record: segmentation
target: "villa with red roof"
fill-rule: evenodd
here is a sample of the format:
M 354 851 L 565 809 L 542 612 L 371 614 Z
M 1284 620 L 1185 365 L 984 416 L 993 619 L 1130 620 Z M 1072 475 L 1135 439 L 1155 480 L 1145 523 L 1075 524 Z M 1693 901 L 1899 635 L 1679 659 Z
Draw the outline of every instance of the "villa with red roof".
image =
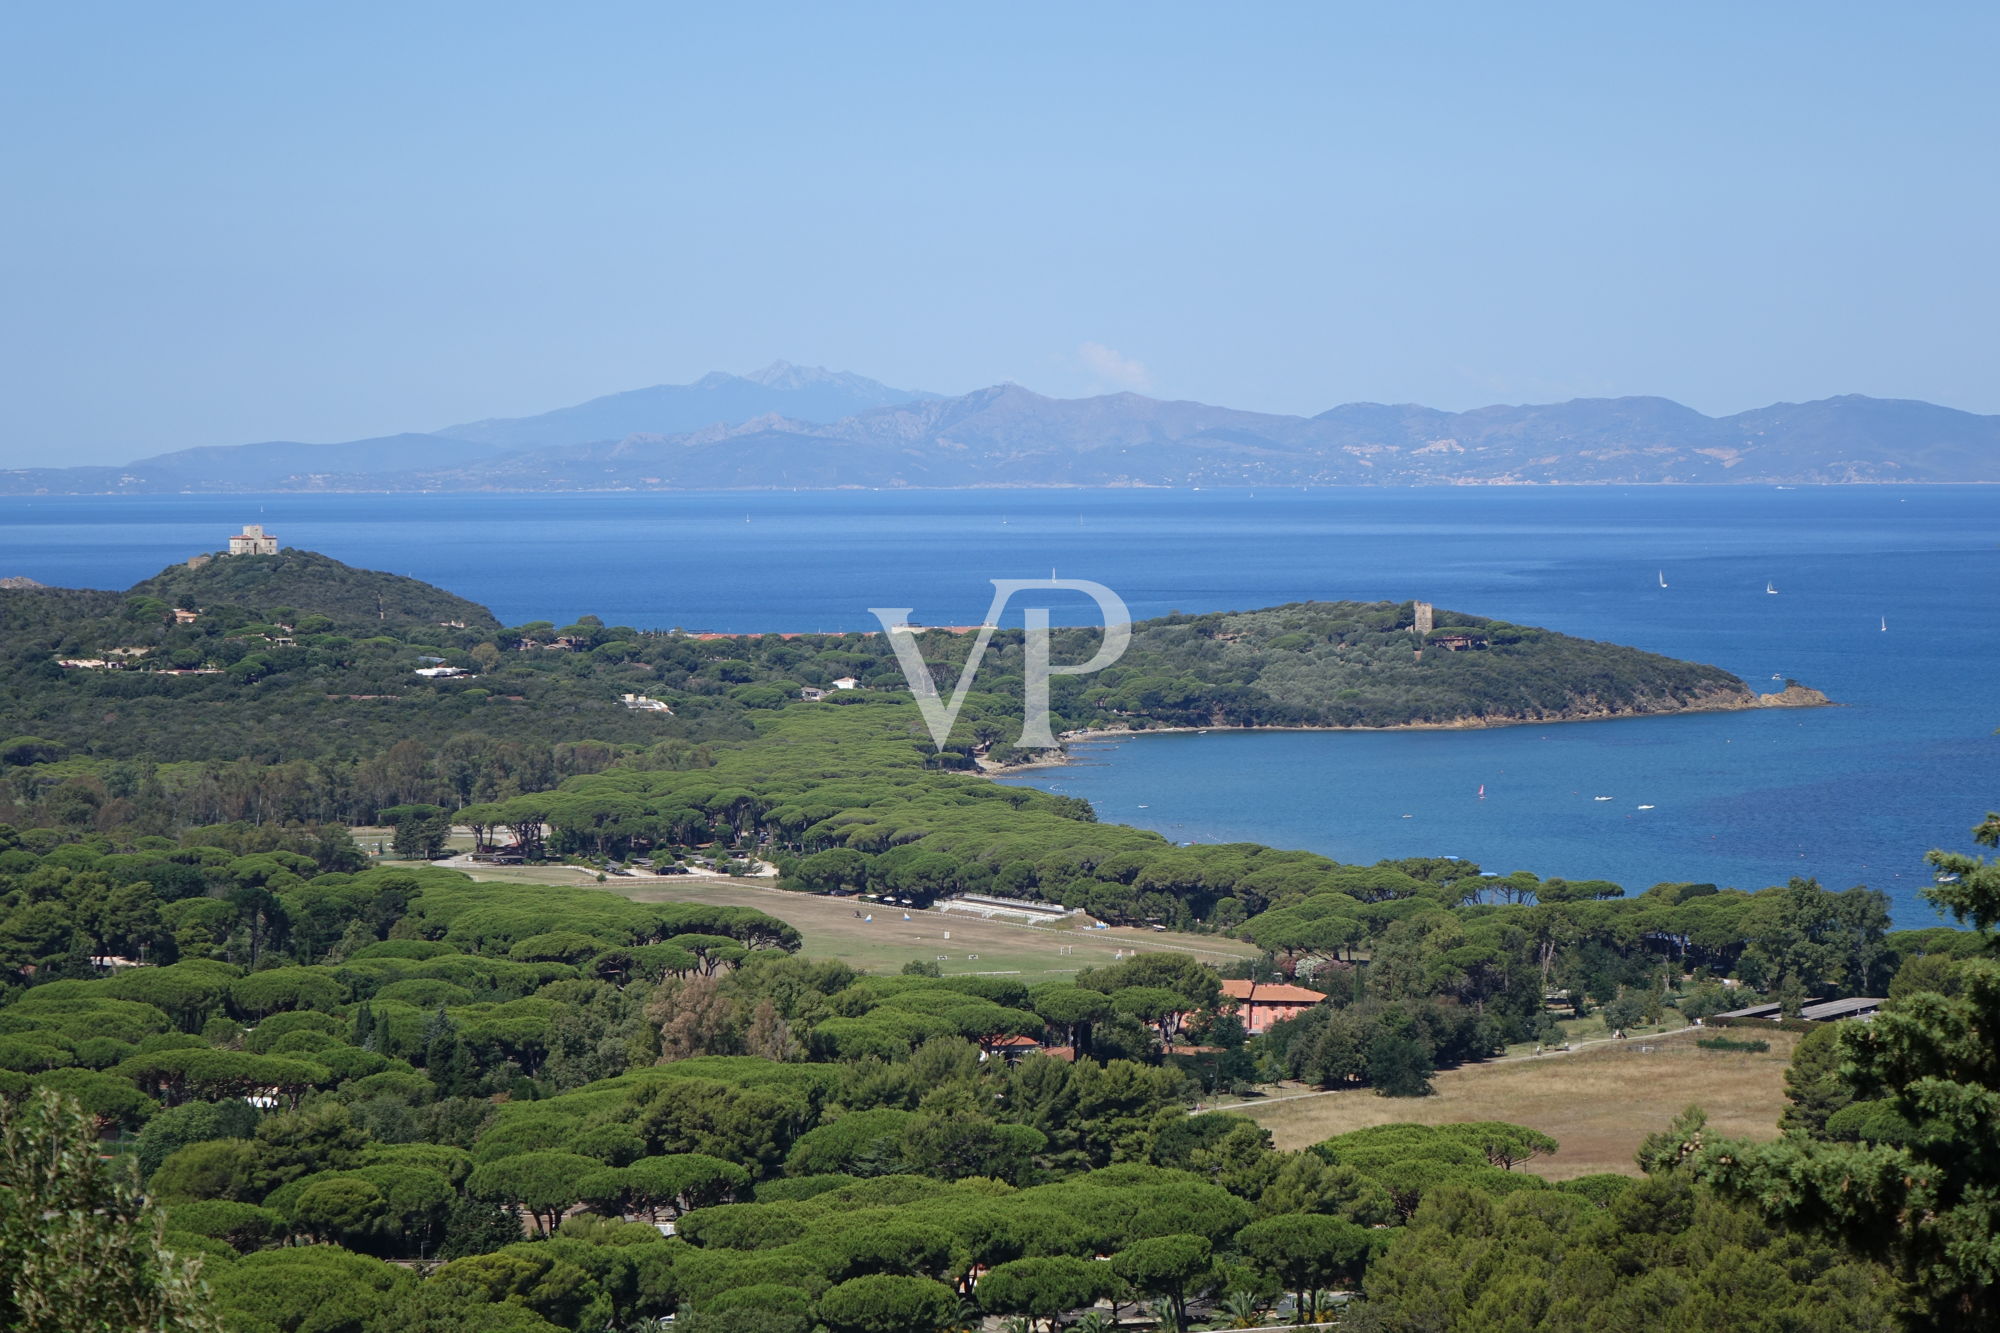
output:
M 1224 980 L 1221 984 L 1222 999 L 1235 1002 L 1236 1013 L 1248 1034 L 1255 1035 L 1264 1032 L 1274 1023 L 1294 1017 L 1325 1001 L 1327 997 L 1322 993 L 1295 985 L 1276 983 L 1262 983 L 1245 980 Z
M 1033 1037 L 1014 1034 L 995 1034 L 980 1039 L 981 1060 L 998 1057 L 1010 1064 L 1017 1062 L 1025 1055 L 1048 1050 L 1043 1041 Z

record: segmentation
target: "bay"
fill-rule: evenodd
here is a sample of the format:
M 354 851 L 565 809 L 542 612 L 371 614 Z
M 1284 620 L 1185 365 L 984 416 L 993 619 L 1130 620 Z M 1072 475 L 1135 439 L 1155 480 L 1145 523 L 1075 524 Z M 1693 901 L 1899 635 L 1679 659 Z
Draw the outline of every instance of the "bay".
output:
M 1245 608 L 1306 599 L 1412 599 L 1717 664 L 1768 690 L 1790 676 L 1829 692 L 1843 707 L 1456 732 L 1163 735 L 1079 748 L 1079 763 L 1014 779 L 1092 799 L 1104 818 L 1153 827 L 1178 840 L 1255 840 L 1363 861 L 1410 854 L 1460 854 L 1491 870 L 1612 879 L 1636 889 L 1660 880 L 1703 880 L 1752 888 L 1808 873 L 1834 888 L 1862 882 L 1890 893 L 1900 925 L 1937 920 L 1919 898 L 1926 847 L 1967 847 L 1969 826 L 2000 800 L 2000 618 L 2000 528 L 1989 489 L 1909 487 L 1691 487 L 889 492 L 525 495 L 325 495 L 0 498 L 0 572 L 71 586 L 123 587 L 221 541 L 246 521 L 353 564 L 413 575 L 485 603 L 510 624 L 594 612 L 612 624 L 745 632 L 874 628 L 868 607 L 905 608 L 926 623 L 976 622 L 987 610 L 991 578 L 1088 577 L 1118 590 L 1137 616 Z M 1088 619 L 1081 601 L 1055 605 L 1058 622 Z

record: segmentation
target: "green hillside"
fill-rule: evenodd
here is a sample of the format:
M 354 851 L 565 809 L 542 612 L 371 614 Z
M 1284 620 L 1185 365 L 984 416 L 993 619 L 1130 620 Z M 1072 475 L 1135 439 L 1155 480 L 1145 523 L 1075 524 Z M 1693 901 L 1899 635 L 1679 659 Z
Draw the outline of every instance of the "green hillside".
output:
M 706 764 L 714 747 L 745 743 L 772 714 L 899 701 L 897 734 L 916 726 L 907 685 L 889 640 L 878 634 L 703 639 L 582 619 L 501 628 L 484 608 L 415 580 L 357 569 L 308 551 L 223 558 L 171 569 L 124 594 L 55 589 L 0 589 L 0 770 L 62 758 L 32 780 L 36 791 L 75 790 L 89 800 L 223 820 L 270 808 L 298 818 L 366 821 L 399 800 L 452 804 L 536 791 L 642 753 L 664 768 Z M 1050 722 L 1055 733 L 1185 726 L 1472 726 L 1752 706 L 1758 696 L 1721 669 L 1442 609 L 1416 634 L 1419 603 L 1338 603 L 1154 619 L 1135 625 L 1130 651 L 1109 670 L 1052 681 Z M 1046 755 L 1019 749 L 1025 659 L 1021 631 L 997 632 L 942 752 L 916 729 L 900 742 L 909 761 L 931 769 L 995 768 Z M 975 637 L 931 630 L 918 643 L 944 692 L 952 691 Z M 1058 664 L 1092 656 L 1100 630 L 1064 629 L 1051 647 Z M 846 676 L 861 685 L 816 704 L 803 698 Z
M 1099 709 L 1127 717 L 1201 725 L 1385 726 L 1524 721 L 1675 711 L 1748 700 L 1750 689 L 1726 670 L 1437 607 L 1427 634 L 1416 633 L 1416 603 L 1305 602 L 1246 612 L 1169 617 L 1136 625 L 1133 645 L 1118 669 L 1099 680 L 1092 701 Z
M 1163 617 L 1134 624 L 1129 648 L 1116 664 L 1089 676 L 1060 676 L 1050 683 L 1053 731 L 1174 727 L 1443 727 L 1586 719 L 1754 706 L 1759 698 L 1741 679 L 1719 668 L 1441 608 L 1430 610 L 1428 630 L 1417 633 L 1418 603 L 1307 602 L 1251 611 Z M 954 738 L 997 742 L 988 757 L 1004 764 L 1016 756 L 1005 742 L 1017 732 L 1025 659 L 1020 631 L 996 632 L 958 724 Z M 932 630 L 919 643 L 942 693 L 951 691 L 973 639 Z M 867 639 L 853 660 L 863 684 L 876 689 L 901 689 L 902 672 L 881 640 Z M 1078 662 L 1093 656 L 1102 637 L 1096 629 L 1069 629 L 1053 634 L 1052 662 Z M 1825 701 L 1805 692 L 1790 703 Z
M 485 607 L 415 579 L 352 567 L 317 552 L 290 548 L 273 555 L 213 557 L 199 563 L 174 566 L 130 589 L 129 596 L 158 598 L 172 606 L 195 609 L 224 604 L 266 614 L 285 607 L 298 616 L 320 615 L 347 629 L 371 625 L 410 626 L 460 623 L 469 628 L 494 628 L 498 622 Z

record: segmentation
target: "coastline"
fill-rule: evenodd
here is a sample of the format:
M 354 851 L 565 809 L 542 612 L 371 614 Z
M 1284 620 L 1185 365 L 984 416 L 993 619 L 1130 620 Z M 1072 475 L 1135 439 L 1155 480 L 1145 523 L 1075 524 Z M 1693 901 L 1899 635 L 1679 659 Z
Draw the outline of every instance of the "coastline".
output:
M 1814 688 L 1793 685 L 1769 694 L 1758 694 L 1746 684 L 1747 697 L 1671 709 L 1621 710 L 1536 718 L 1464 718 L 1446 722 L 1416 722 L 1376 726 L 1298 725 L 1251 726 L 1222 724 L 1202 726 L 1110 727 L 1085 728 L 1062 733 L 1057 738 L 1062 748 L 1055 756 L 1021 764 L 993 765 L 981 757 L 977 771 L 984 776 L 997 778 L 1044 769 L 1064 767 L 1073 762 L 1068 752 L 1068 745 L 1123 740 L 1152 735 L 1267 732 L 1327 732 L 1378 733 L 1420 731 L 1484 730 L 1511 727 L 1618 721 L 1689 714 L 1746 711 L 1764 708 L 1803 708 L 1840 707 L 1838 703 Z

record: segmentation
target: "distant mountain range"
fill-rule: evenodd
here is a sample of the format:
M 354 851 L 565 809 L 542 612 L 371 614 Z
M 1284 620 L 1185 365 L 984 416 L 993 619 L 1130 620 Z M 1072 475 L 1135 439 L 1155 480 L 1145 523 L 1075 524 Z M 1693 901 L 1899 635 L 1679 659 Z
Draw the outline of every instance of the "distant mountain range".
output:
M 894 389 L 859 375 L 777 363 L 744 377 L 715 371 L 688 385 L 663 385 L 611 395 L 533 417 L 477 421 L 436 431 L 439 436 L 515 450 L 566 446 L 638 435 L 675 435 L 775 414 L 812 423 L 832 423 L 871 409 L 936 398 L 932 393 Z
M 862 376 L 780 363 L 746 377 L 715 372 L 693 383 L 634 390 L 531 417 L 477 421 L 430 432 L 324 445 L 277 442 L 189 449 L 117 466 L 0 471 L 0 493 L 651 490 L 912 487 L 1150 486 L 1962 482 L 2000 482 L 2000 416 L 1982 416 L 1917 401 L 1845 396 L 1713 418 L 1661 397 L 1631 397 L 1447 412 L 1414 405 L 1348 404 L 1307 419 L 1126 394 L 1052 400 L 1010 383 L 955 397 L 892 388 Z

